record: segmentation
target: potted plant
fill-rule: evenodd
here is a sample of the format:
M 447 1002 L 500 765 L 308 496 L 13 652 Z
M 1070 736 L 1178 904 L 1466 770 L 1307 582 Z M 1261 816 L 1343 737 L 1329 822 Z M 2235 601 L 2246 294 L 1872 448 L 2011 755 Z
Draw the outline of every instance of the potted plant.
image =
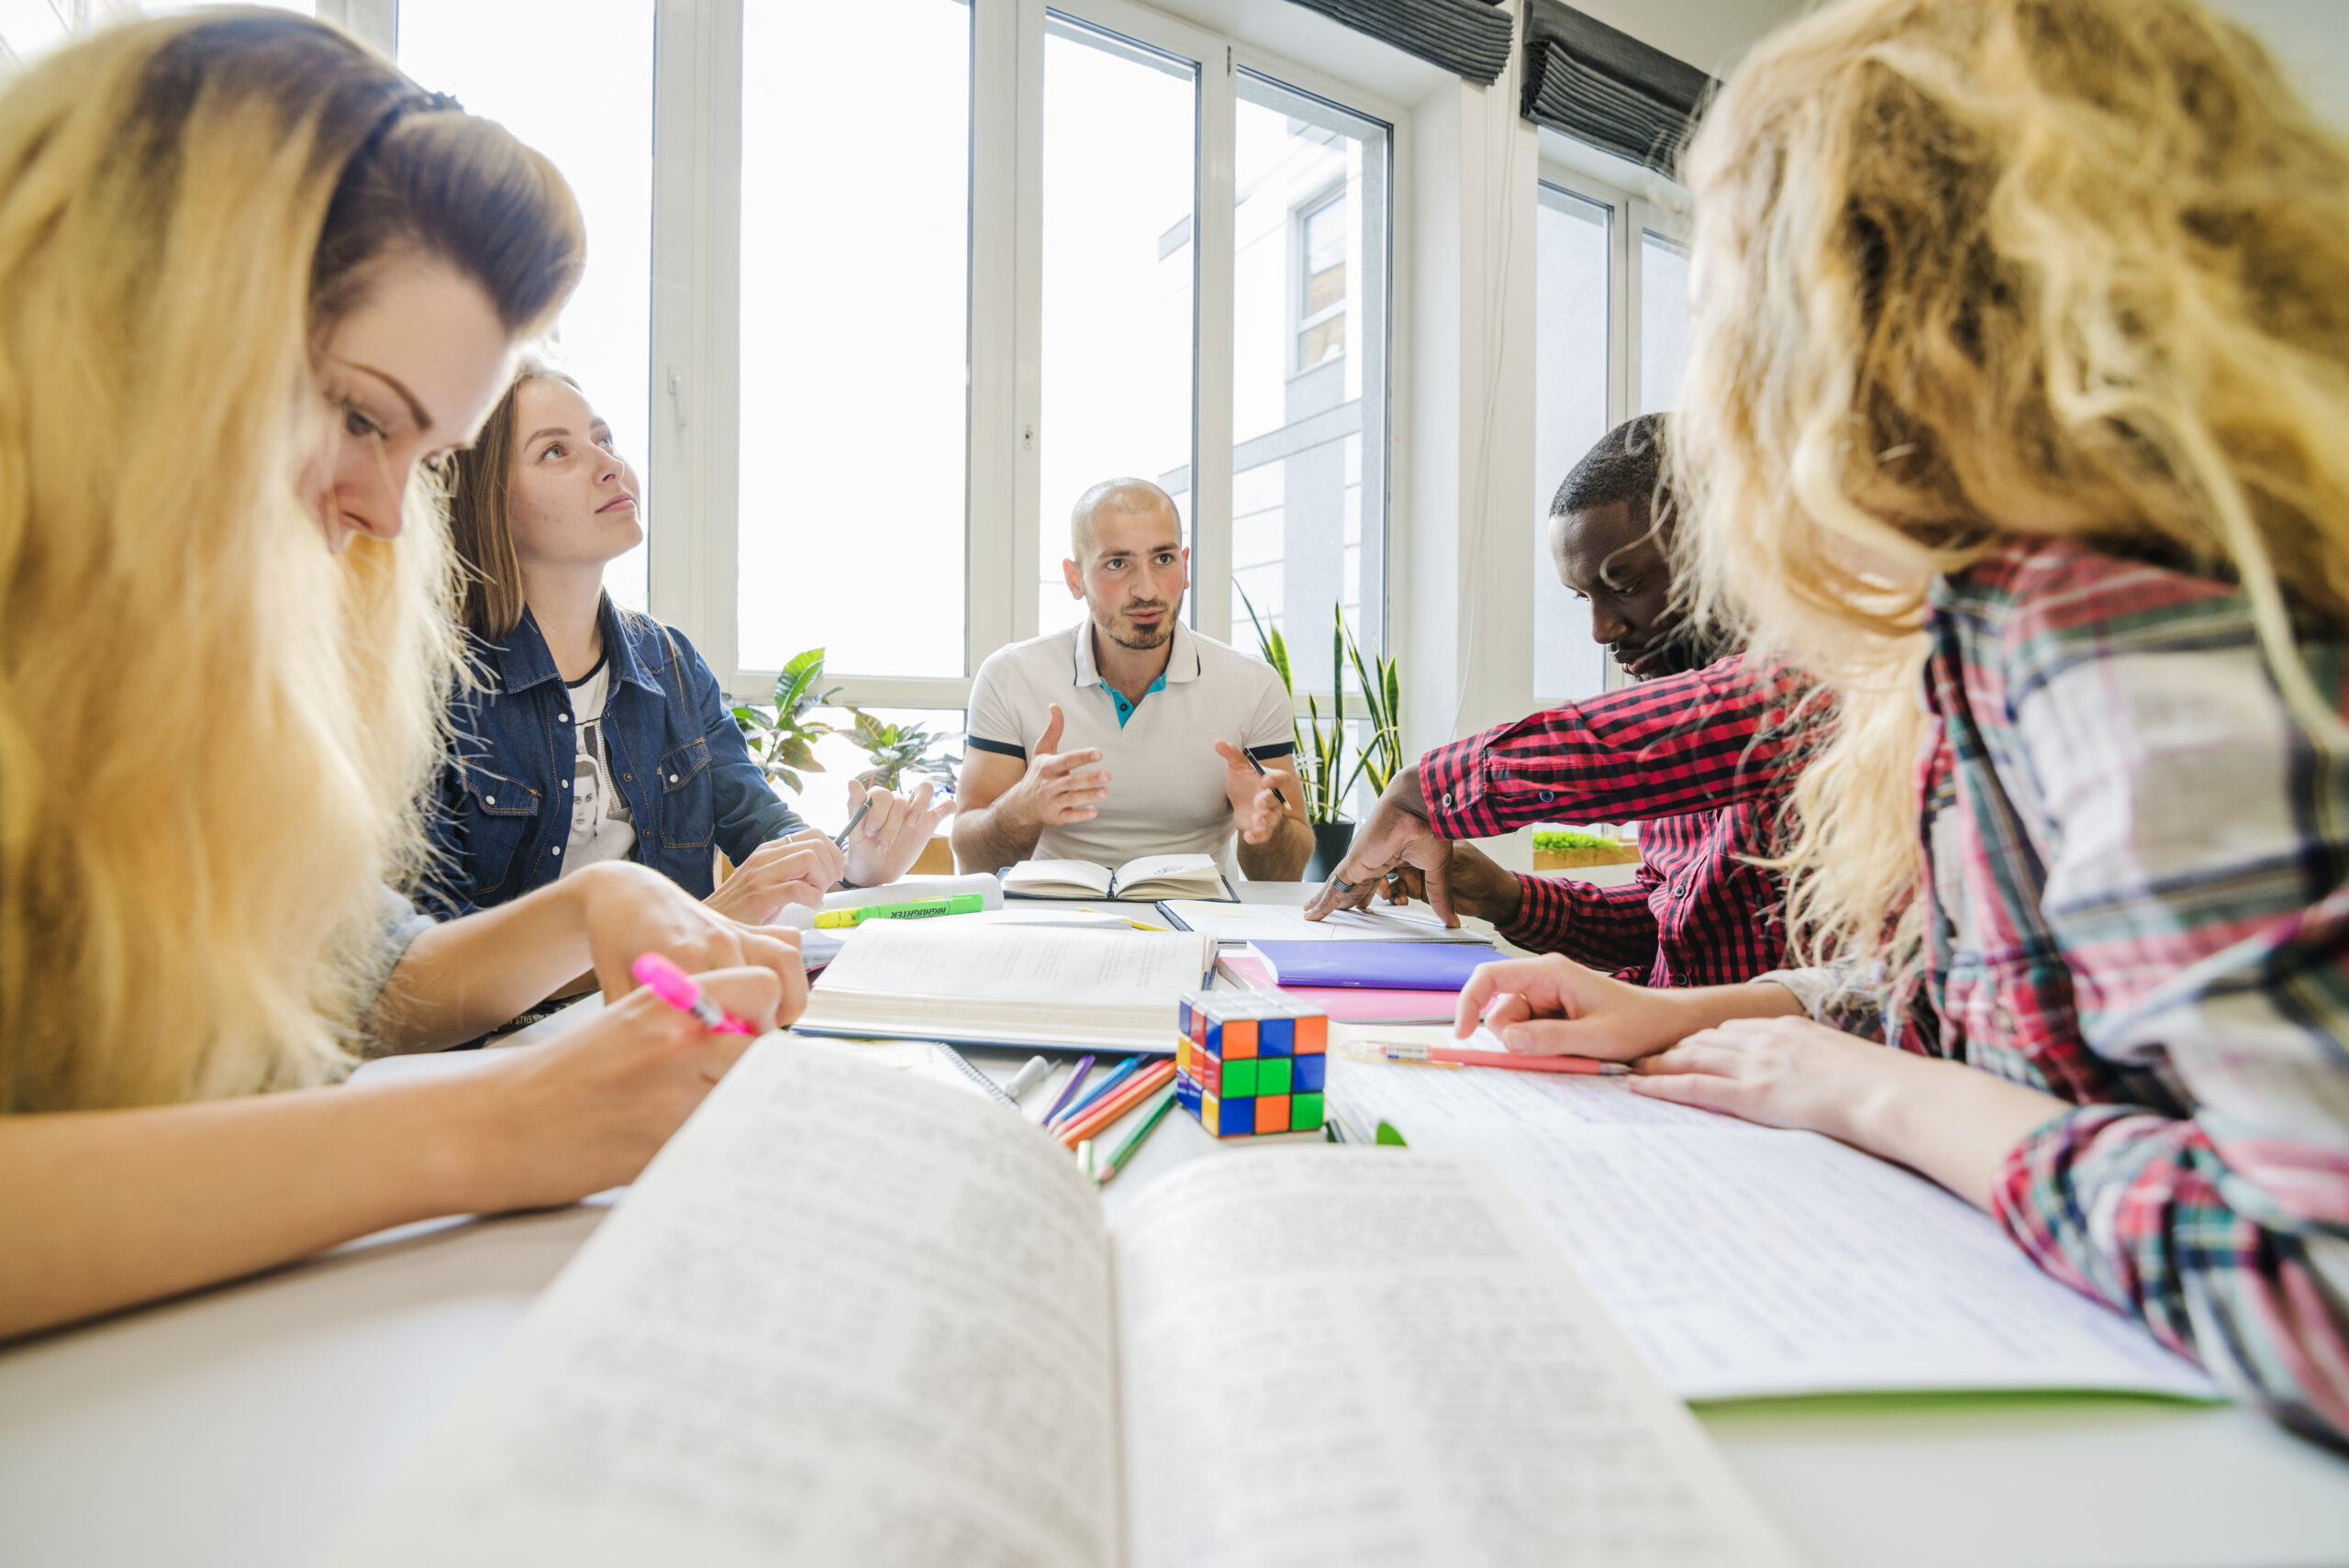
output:
M 1637 862 L 1641 855 L 1637 844 L 1575 828 L 1535 828 L 1533 838 L 1535 871 L 1565 870 L 1602 865 Z
M 919 724 L 889 724 L 852 706 L 852 723 L 848 732 L 874 766 L 859 774 L 858 781 L 871 787 L 897 791 L 907 773 L 927 777 L 944 788 L 952 788 L 963 760 L 944 751 L 950 737 L 932 733 Z
M 1342 815 L 1344 800 L 1356 780 L 1367 779 L 1375 792 L 1383 792 L 1403 762 L 1399 727 L 1399 674 L 1391 657 L 1365 661 L 1343 620 L 1341 607 L 1333 606 L 1332 657 L 1333 712 L 1325 728 L 1315 694 L 1308 694 L 1306 723 L 1291 722 L 1296 761 L 1316 851 L 1305 872 L 1308 880 L 1325 879 L 1343 861 L 1356 826 Z M 1352 772 L 1345 770 L 1346 735 L 1344 671 L 1352 664 L 1372 726 L 1368 741 L 1360 748 Z M 1266 628 L 1242 588 L 1242 602 L 1256 630 L 1263 656 L 1278 673 L 1294 706 L 1293 673 L 1286 641 L 1278 628 Z
M 771 784 L 781 781 L 796 795 L 805 791 L 801 773 L 826 771 L 814 756 L 814 743 L 839 731 L 838 727 L 811 717 L 815 710 L 829 706 L 840 688 L 817 689 L 823 677 L 824 648 L 804 651 L 790 661 L 777 677 L 768 706 L 740 705 L 730 710 L 743 734 L 750 754 Z

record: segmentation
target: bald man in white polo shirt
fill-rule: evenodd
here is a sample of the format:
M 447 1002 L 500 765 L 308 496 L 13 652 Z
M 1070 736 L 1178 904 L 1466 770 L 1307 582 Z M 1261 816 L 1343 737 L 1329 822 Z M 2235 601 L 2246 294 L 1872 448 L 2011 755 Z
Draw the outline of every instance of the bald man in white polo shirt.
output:
M 1230 879 L 1295 880 L 1314 848 L 1293 765 L 1293 728 L 1288 697 L 1276 672 L 1261 661 L 1188 629 L 1179 617 L 1189 578 L 1179 516 L 1166 493 L 1146 481 L 1122 478 L 1093 486 L 1072 512 L 1072 560 L 1063 562 L 1065 582 L 1089 612 L 1078 627 L 1003 649 L 985 660 L 974 681 L 952 842 L 961 871 L 994 871 L 1025 859 L 1081 859 L 1113 867 L 1143 855 L 1192 851 L 1213 856 Z M 1249 765 L 1243 746 L 1266 766 L 1264 776 Z

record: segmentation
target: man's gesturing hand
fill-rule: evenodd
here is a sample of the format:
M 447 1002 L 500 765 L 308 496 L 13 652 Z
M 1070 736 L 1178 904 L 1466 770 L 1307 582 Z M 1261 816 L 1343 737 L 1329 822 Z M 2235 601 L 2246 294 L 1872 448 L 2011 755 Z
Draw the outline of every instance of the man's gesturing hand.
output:
M 1241 840 L 1251 845 L 1265 844 L 1278 829 L 1288 810 L 1289 798 L 1286 785 L 1293 781 L 1292 774 L 1271 769 L 1261 774 L 1232 742 L 1218 740 L 1214 749 L 1226 763 L 1226 789 Z
M 1006 793 L 999 804 L 1011 806 L 1019 820 L 1045 827 L 1086 821 L 1097 816 L 1098 804 L 1107 798 L 1110 776 L 1107 770 L 1090 766 L 1100 762 L 1103 754 L 1096 749 L 1057 752 L 1064 727 L 1064 716 L 1057 704 L 1049 706 L 1050 719 L 1021 781 Z

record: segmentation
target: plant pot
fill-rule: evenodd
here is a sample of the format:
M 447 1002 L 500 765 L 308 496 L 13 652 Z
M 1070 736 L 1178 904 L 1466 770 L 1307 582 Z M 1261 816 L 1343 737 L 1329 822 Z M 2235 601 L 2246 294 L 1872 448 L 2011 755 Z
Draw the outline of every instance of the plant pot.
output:
M 1575 869 L 1614 864 L 1635 863 L 1641 859 L 1641 851 L 1634 842 L 1603 847 L 1586 846 L 1554 851 L 1536 850 L 1532 860 L 1536 872 Z
M 1351 822 L 1310 823 L 1315 841 L 1315 850 L 1304 873 L 1305 880 L 1311 882 L 1325 882 L 1341 863 L 1349 851 L 1356 825 Z

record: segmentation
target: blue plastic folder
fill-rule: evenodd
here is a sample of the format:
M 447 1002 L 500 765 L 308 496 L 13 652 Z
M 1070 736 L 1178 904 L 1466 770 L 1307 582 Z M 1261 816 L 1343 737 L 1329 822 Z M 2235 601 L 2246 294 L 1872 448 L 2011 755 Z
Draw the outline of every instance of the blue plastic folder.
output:
M 1458 991 L 1479 964 L 1497 961 L 1499 955 L 1488 947 L 1454 943 L 1362 941 L 1267 941 L 1251 943 L 1271 967 L 1277 984 L 1286 986 L 1301 986 Z

